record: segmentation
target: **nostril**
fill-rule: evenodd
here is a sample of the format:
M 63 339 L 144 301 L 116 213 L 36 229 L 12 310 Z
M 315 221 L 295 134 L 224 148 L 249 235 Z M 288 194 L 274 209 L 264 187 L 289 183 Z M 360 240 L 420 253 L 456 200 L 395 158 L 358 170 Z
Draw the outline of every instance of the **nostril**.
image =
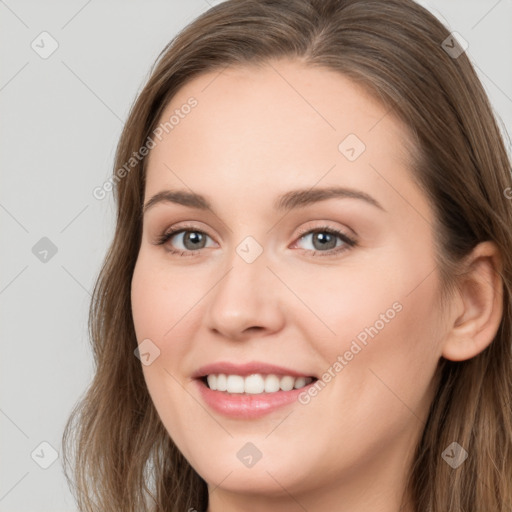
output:
M 253 326 L 246 329 L 244 330 L 251 332 L 255 331 L 257 332 L 262 330 L 264 328 L 260 326 Z

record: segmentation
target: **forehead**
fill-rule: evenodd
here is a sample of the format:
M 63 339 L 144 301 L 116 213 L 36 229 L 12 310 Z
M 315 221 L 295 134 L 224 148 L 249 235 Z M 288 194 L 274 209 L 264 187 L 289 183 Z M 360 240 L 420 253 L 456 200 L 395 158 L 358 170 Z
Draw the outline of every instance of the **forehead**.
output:
M 411 181 L 407 145 L 412 145 L 408 128 L 391 114 L 389 108 L 379 102 L 362 88 L 338 72 L 293 61 L 275 61 L 259 66 L 233 67 L 200 75 L 181 88 L 169 103 L 160 119 L 161 136 L 148 156 L 146 198 L 166 187 L 193 188 L 203 191 L 214 190 L 236 197 L 242 185 L 254 194 L 258 190 L 267 195 L 270 190 L 285 192 L 291 188 L 312 187 L 321 181 L 323 185 L 343 185 L 361 188 L 365 183 L 367 193 L 380 187 L 382 196 L 392 193 L 386 178 L 399 182 L 403 192 L 410 195 L 417 194 Z

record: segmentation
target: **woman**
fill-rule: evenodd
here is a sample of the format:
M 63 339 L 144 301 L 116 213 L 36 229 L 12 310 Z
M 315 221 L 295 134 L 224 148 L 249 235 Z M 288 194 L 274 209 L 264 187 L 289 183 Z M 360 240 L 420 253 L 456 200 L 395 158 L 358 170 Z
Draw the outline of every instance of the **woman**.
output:
M 74 448 L 74 483 L 80 510 L 127 511 L 337 510 L 395 512 L 509 511 L 512 506 L 512 384 L 511 323 L 512 243 L 511 166 L 487 98 L 461 44 L 430 13 L 410 0 L 293 0 L 228 0 L 199 17 L 167 45 L 133 107 L 119 143 L 112 180 L 118 204 L 116 233 L 95 289 L 89 318 L 97 369 L 92 385 L 68 422 L 63 438 L 65 457 Z

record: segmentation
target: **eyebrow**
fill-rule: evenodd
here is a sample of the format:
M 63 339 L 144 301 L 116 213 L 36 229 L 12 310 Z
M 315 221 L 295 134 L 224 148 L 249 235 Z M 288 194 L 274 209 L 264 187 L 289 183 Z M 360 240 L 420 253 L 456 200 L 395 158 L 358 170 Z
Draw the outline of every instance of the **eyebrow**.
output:
M 290 191 L 278 197 L 273 206 L 276 211 L 288 211 L 333 198 L 350 198 L 359 199 L 384 211 L 386 211 L 378 201 L 368 194 L 358 190 L 342 187 L 330 187 L 326 188 L 300 189 Z M 211 210 L 212 208 L 210 203 L 206 197 L 200 194 L 184 190 L 164 190 L 151 197 L 143 207 L 143 214 L 147 212 L 150 208 L 159 203 L 173 203 L 201 210 Z

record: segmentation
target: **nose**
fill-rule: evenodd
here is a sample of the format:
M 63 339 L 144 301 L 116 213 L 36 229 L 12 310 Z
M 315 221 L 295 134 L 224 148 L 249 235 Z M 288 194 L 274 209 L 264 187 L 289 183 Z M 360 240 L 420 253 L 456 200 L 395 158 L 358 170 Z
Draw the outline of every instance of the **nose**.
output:
M 276 332 L 282 328 L 284 321 L 282 302 L 284 287 L 267 265 L 268 261 L 264 252 L 254 261 L 249 263 L 235 253 L 230 260 L 230 265 L 205 298 L 208 302 L 204 318 L 207 328 L 211 331 L 233 340 L 242 340 L 256 335 L 264 336 L 271 332 Z

